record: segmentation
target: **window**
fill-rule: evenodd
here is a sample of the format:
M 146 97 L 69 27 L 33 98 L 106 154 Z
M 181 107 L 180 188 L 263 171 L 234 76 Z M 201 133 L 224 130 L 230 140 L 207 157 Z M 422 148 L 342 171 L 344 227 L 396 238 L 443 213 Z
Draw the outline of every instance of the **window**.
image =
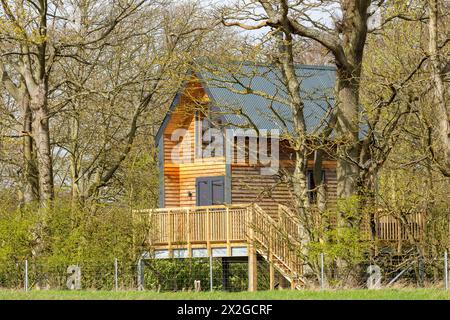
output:
M 205 177 L 196 179 L 196 186 L 197 200 L 196 202 L 197 206 L 203 206 L 220 205 L 224 203 L 224 183 L 225 179 L 222 175 L 218 177 Z
M 308 198 L 310 204 L 316 204 L 317 202 L 317 194 L 316 185 L 314 179 L 314 174 L 313 170 L 307 170 L 307 186 L 308 190 L 307 194 Z M 322 170 L 322 181 L 325 182 L 325 171 Z

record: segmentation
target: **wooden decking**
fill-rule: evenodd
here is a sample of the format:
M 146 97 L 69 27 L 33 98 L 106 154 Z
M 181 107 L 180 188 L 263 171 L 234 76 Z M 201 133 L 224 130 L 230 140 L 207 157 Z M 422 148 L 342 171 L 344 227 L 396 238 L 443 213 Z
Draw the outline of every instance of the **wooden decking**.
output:
M 166 251 L 168 257 L 223 256 L 247 255 L 246 251 L 252 234 L 258 235 L 261 231 L 264 242 L 272 241 L 269 237 L 268 228 L 275 225 L 277 231 L 289 236 L 290 240 L 301 242 L 303 238 L 301 224 L 297 217 L 287 207 L 280 205 L 278 209 L 278 214 L 275 218 L 268 214 L 257 205 L 253 204 L 236 204 L 231 205 L 205 206 L 140 210 L 134 212 L 135 218 L 144 223 L 148 232 L 146 241 L 155 252 Z M 426 224 L 424 215 L 419 213 L 411 214 L 405 217 L 397 217 L 379 211 L 375 216 L 375 240 L 387 243 L 401 243 L 407 241 L 421 241 L 424 235 Z M 365 232 L 369 233 L 369 225 L 366 223 Z
M 301 243 L 296 239 L 300 234 L 300 225 L 293 215 L 289 213 L 287 208 L 280 206 L 280 219 L 276 221 L 256 204 L 237 205 L 156 209 L 135 211 L 135 218 L 145 225 L 148 231 L 147 240 L 152 249 L 151 257 L 156 258 L 220 257 L 249 256 L 249 282 L 250 290 L 256 290 L 256 257 L 257 253 L 269 262 L 270 270 L 270 287 L 274 287 L 274 275 L 276 270 L 290 282 L 293 288 L 298 286 L 302 283 L 301 276 L 303 268 L 300 258 Z M 282 230 L 290 230 L 291 234 L 287 234 Z
M 252 288 L 256 289 L 256 255 L 258 254 L 268 261 L 270 269 L 270 284 L 273 288 L 275 269 L 291 283 L 292 288 L 300 287 L 302 283 L 303 263 L 301 258 L 304 253 L 304 237 L 302 225 L 294 213 L 287 207 L 279 205 L 277 217 L 273 218 L 256 204 L 236 204 L 232 205 L 154 209 L 134 211 L 135 219 L 145 226 L 147 244 L 151 248 L 148 258 L 233 257 L 248 257 L 249 263 L 249 283 Z M 424 215 L 416 214 L 401 218 L 379 213 L 375 216 L 375 240 L 401 246 L 404 240 L 422 240 L 425 227 Z
M 251 209 L 251 205 L 233 205 L 225 206 L 216 206 L 171 208 L 144 210 L 136 211 L 135 215 L 147 225 L 149 231 L 147 240 L 158 257 L 185 257 L 220 256 L 238 256 L 247 255 L 248 243 L 248 227 L 249 213 Z

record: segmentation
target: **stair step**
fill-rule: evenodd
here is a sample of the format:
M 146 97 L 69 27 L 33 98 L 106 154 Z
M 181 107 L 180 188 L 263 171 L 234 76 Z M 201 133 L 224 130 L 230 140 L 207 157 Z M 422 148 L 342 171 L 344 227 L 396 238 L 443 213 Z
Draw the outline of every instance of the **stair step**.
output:
M 298 274 L 299 273 L 294 272 L 295 268 L 289 266 L 282 256 L 284 256 L 285 252 L 280 252 L 280 255 L 277 255 L 277 252 L 271 250 L 270 253 L 272 258 L 272 262 L 274 266 L 282 275 L 285 278 L 290 282 L 295 281 L 305 283 Z M 267 232 L 265 235 L 254 237 L 257 244 L 257 252 L 267 261 L 269 261 L 269 248 L 272 249 L 272 241 L 266 241 Z M 253 209 L 260 215 L 259 217 L 269 222 L 269 228 L 270 232 L 275 232 L 275 235 L 279 230 L 280 224 L 272 219 L 266 212 L 256 205 Z M 294 235 L 287 234 L 289 240 L 295 242 L 293 243 L 299 242 Z M 299 289 L 302 287 L 298 283 L 295 288 Z M 283 241 L 280 245 L 287 245 Z M 292 223 L 299 223 L 292 220 Z M 293 219 L 288 217 L 287 217 L 287 219 Z M 284 239 L 284 236 L 280 239 Z

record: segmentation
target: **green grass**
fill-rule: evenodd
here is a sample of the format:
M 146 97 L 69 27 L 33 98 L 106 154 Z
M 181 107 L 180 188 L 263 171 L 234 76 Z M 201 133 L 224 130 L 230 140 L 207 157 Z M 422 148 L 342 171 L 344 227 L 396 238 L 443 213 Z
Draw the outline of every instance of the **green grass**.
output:
M 247 292 L 230 293 L 222 292 L 206 292 L 202 293 L 188 292 L 164 293 L 123 291 L 125 292 L 87 291 L 33 291 L 29 292 L 6 290 L 0 290 L 0 300 L 21 300 L 26 299 L 49 300 L 159 300 L 221 300 L 225 299 L 234 300 L 268 300 L 272 299 L 285 300 L 395 300 L 450 300 L 450 294 L 444 290 L 430 289 L 386 289 L 384 290 L 351 290 L 329 291 L 262 291 L 253 293 Z

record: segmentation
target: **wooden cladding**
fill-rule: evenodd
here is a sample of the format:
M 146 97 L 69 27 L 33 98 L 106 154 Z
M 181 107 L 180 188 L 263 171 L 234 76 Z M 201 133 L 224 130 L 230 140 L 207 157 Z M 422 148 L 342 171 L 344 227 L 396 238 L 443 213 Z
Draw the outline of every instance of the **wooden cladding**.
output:
M 258 203 L 260 207 L 269 213 L 274 218 L 278 213 L 278 205 L 281 204 L 289 206 L 293 205 L 292 189 L 287 182 L 282 180 L 278 175 L 261 175 L 260 171 L 260 167 L 252 166 L 232 165 L 232 203 Z M 327 196 L 327 200 L 332 204 L 336 199 L 336 173 L 334 169 L 325 169 L 325 179 Z

